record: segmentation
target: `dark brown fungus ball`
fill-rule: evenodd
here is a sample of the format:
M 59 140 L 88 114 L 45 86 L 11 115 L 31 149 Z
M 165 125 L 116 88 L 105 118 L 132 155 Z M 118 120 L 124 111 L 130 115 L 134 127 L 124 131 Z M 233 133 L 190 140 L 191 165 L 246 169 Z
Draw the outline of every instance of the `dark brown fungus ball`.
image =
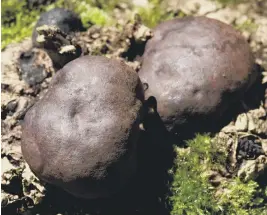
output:
M 71 11 L 63 8 L 55 8 L 51 10 L 42 14 L 41 15 L 35 26 L 33 30 L 32 39 L 33 47 L 43 47 L 36 41 L 38 34 L 35 28 L 45 25 L 51 26 L 55 26 L 65 33 L 68 34 L 72 32 L 80 31 L 84 30 L 84 28 L 82 24 L 82 22 L 78 15 Z
M 67 63 L 81 56 L 82 52 L 81 48 L 77 44 L 73 44 L 72 39 L 73 32 L 80 31 L 84 30 L 81 20 L 78 15 L 71 11 L 63 8 L 55 8 L 51 10 L 42 14 L 36 25 L 33 30 L 32 41 L 33 47 L 43 48 L 46 51 L 53 62 L 54 66 L 59 69 L 63 67 Z
M 42 180 L 60 187 L 77 197 L 88 198 L 95 198 L 108 197 L 122 188 L 135 172 L 136 164 L 135 156 L 137 143 L 140 133 L 139 124 L 142 119 L 142 105 L 144 98 L 142 85 L 136 72 L 122 62 L 98 56 L 93 57 L 85 56 L 72 61 L 63 67 L 55 76 L 46 95 L 27 112 L 23 126 L 22 143 L 22 153 L 31 170 Z
M 145 97 L 155 96 L 158 103 L 158 111 L 169 131 L 175 133 L 179 132 L 179 126 L 190 123 L 199 117 L 203 119 L 210 117 L 220 117 L 223 112 L 228 109 L 231 103 L 239 100 L 257 78 L 257 72 L 253 70 L 254 59 L 250 49 L 249 45 L 239 32 L 232 27 L 219 21 L 203 17 L 185 17 L 164 22 L 158 25 L 154 30 L 154 37 L 150 39 L 146 45 L 141 68 L 139 74 L 141 81 L 148 84 L 148 88 L 145 93 Z

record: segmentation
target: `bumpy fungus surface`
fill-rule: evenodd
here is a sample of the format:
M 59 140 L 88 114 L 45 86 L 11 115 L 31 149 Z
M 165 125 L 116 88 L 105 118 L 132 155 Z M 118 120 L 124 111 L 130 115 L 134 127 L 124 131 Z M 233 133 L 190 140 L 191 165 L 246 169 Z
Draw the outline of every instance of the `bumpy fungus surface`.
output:
M 176 133 L 180 125 L 183 125 L 201 117 L 204 119 L 210 117 L 220 117 L 233 101 L 237 101 L 251 85 L 255 80 L 258 74 L 253 69 L 253 62 L 254 60 L 247 42 L 242 35 L 230 26 L 219 21 L 203 17 L 187 17 L 163 22 L 154 29 L 154 36 L 147 43 L 143 57 L 143 62 L 139 74 L 142 82 L 148 83 L 148 88 L 145 97 L 155 96 L 158 102 L 158 111 L 169 131 Z
M 84 30 L 81 20 L 75 13 L 69 10 L 61 8 L 55 8 L 51 10 L 42 14 L 39 19 L 33 31 L 32 38 L 32 42 L 34 47 L 41 47 L 41 46 L 36 40 L 38 35 L 36 29 L 38 27 L 43 26 L 41 25 L 46 25 L 50 26 L 50 25 L 58 27 L 60 30 L 67 34 L 72 33 L 70 32 L 80 31 Z
M 32 170 L 41 180 L 58 186 L 78 197 L 91 198 L 97 198 L 109 196 L 118 191 L 130 178 L 135 171 L 135 148 L 140 134 L 139 125 L 142 115 L 142 105 L 144 98 L 142 85 L 136 72 L 122 62 L 101 57 L 91 57 L 85 56 L 72 61 L 66 65 L 56 74 L 46 95 L 27 112 L 24 123 L 22 137 L 22 152 L 26 161 Z

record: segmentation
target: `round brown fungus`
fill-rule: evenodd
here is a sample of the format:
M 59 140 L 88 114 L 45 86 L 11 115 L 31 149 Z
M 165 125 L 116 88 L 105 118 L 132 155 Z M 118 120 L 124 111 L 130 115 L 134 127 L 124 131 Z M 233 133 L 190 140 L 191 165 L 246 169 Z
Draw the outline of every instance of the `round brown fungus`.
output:
M 146 45 L 141 68 L 139 74 L 141 81 L 148 84 L 148 88 L 145 93 L 145 97 L 155 96 L 158 104 L 157 108 L 160 115 L 168 130 L 178 134 L 181 125 L 191 125 L 198 121 L 202 126 L 206 119 L 215 119 L 222 116 L 225 110 L 229 108 L 232 103 L 239 100 L 250 87 L 256 79 L 258 74 L 254 69 L 254 59 L 250 49 L 249 45 L 239 32 L 232 27 L 219 21 L 204 17 L 185 17 L 164 22 L 160 24 L 154 29 L 153 36 Z
M 96 198 L 107 197 L 119 191 L 128 181 L 135 172 L 136 166 L 136 146 L 140 135 L 139 124 L 142 119 L 142 105 L 144 98 L 142 85 L 136 72 L 122 62 L 98 56 L 93 57 L 85 56 L 68 63 L 55 75 L 47 92 L 26 114 L 24 122 L 22 138 L 22 151 L 25 159 L 34 173 L 42 180 L 60 187 L 77 197 L 90 198 Z

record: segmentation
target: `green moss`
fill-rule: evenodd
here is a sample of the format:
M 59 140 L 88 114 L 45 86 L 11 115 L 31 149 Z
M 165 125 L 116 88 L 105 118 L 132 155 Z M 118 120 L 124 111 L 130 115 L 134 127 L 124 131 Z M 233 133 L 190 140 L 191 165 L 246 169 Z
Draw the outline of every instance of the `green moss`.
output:
M 1 14 L 2 19 L 1 26 L 2 34 L 1 43 L 2 41 L 1 47 L 3 50 L 8 44 L 22 41 L 24 38 L 31 36 L 34 27 L 41 13 L 49 10 L 58 6 L 62 6 L 64 1 L 65 0 L 60 0 L 55 3 L 48 6 L 41 6 L 38 8 L 31 10 L 27 9 L 26 4 L 26 0 L 16 1 L 18 0 L 7 0 L 2 2 L 1 6 L 2 12 L 2 16 Z
M 197 215 L 201 214 L 206 215 L 212 214 L 225 215 L 247 215 L 266 214 L 267 205 L 266 204 L 267 194 L 266 190 L 260 189 L 258 185 L 254 180 L 247 183 L 242 182 L 239 178 L 228 179 L 220 186 L 216 188 L 212 186 L 209 182 L 207 173 L 211 170 L 217 169 L 224 165 L 226 161 L 226 155 L 220 149 L 216 142 L 207 135 L 197 135 L 194 139 L 187 142 L 188 148 L 184 149 L 176 148 L 177 156 L 174 167 L 171 171 L 173 175 L 173 181 L 171 187 L 172 195 L 169 199 L 172 206 L 171 215 Z
M 117 1 L 109 1 L 109 3 L 105 4 L 101 3 L 101 1 L 85 0 L 81 1 L 71 0 L 66 0 L 62 2 L 61 6 L 63 5 L 64 7 L 74 11 L 75 12 L 80 16 L 85 27 L 89 27 L 91 24 L 95 24 L 101 26 L 107 25 L 111 25 L 114 21 L 111 17 L 108 11 L 109 11 L 113 10 L 115 6 Z
M 233 5 L 240 4 L 240 3 L 248 1 L 249 0 L 214 0 L 224 5 Z
M 92 23 L 100 26 L 109 25 L 113 25 L 117 21 L 112 18 L 112 14 L 117 6 L 123 3 L 131 5 L 129 0 L 113 0 L 109 1 L 101 0 L 85 0 L 81 1 L 69 0 L 58 0 L 53 4 L 29 11 L 25 8 L 26 0 L 16 1 L 18 0 L 7 0 L 2 2 L 2 49 L 10 43 L 19 42 L 32 34 L 32 30 L 41 13 L 56 7 L 62 7 L 70 9 L 76 12 L 80 16 L 85 27 L 89 27 Z M 176 16 L 182 17 L 186 15 L 181 12 L 177 14 L 173 12 L 167 12 L 166 9 L 165 2 L 161 0 L 151 0 L 148 7 L 139 7 L 132 10 L 139 14 L 144 24 L 150 27 L 153 27 L 162 21 L 170 19 Z
M 1 49 L 5 48 L 8 44 L 21 41 L 27 37 L 31 36 L 33 28 L 39 17 L 42 12 L 47 11 L 56 7 L 63 7 L 68 8 L 74 10 L 78 14 L 79 14 L 85 27 L 88 27 L 90 23 L 96 24 L 101 26 L 106 25 L 112 23 L 112 19 L 110 15 L 103 10 L 91 5 L 90 2 L 94 2 L 87 0 L 82 1 L 66 0 L 59 0 L 52 4 L 48 6 L 44 6 L 34 10 L 27 10 L 25 6 L 26 4 L 26 0 L 21 1 L 13 0 L 2 1 L 1 8 L 2 6 L 2 21 L 1 25 L 2 35 L 2 39 Z M 110 3 L 105 6 L 105 8 L 109 7 L 111 11 L 113 6 L 115 8 L 115 1 L 111 1 Z
M 213 196 L 213 188 L 208 182 L 207 175 L 205 174 L 210 164 L 211 156 L 210 152 L 211 148 L 211 138 L 207 135 L 197 135 L 195 139 L 188 142 L 189 149 L 183 150 L 177 150 L 177 158 L 175 163 L 174 172 L 174 178 L 171 190 L 173 195 L 170 199 L 173 206 L 171 215 L 181 215 L 186 214 L 191 215 L 206 214 L 204 215 L 212 214 L 220 209 L 216 205 Z
M 241 24 L 235 26 L 236 29 L 240 31 L 242 31 L 255 32 L 257 29 L 258 27 L 259 26 L 252 21 L 254 20 L 248 19 Z
M 108 0 L 110 1 L 104 0 L 85 0 L 93 6 L 96 7 L 100 8 L 105 11 L 110 12 L 111 12 L 120 4 L 125 3 L 129 4 L 130 1 L 128 0 Z
M 264 212 L 264 208 L 259 208 L 263 202 L 264 200 L 261 196 L 262 190 L 260 189 L 259 188 L 258 184 L 254 181 L 250 181 L 247 183 L 242 182 L 239 178 L 235 178 L 228 183 L 224 184 L 222 188 L 224 192 L 216 198 L 218 198 L 218 203 L 221 207 L 223 211 L 228 213 L 226 214 L 233 215 L 237 214 L 240 215 L 245 215 L 260 214 L 257 212 L 261 211 Z
M 25 1 L 9 0 L 5 1 L 2 1 L 1 5 L 2 9 L 2 15 L 1 29 L 2 33 L 1 37 L 2 42 L 1 46 L 2 48 L 6 47 L 9 43 L 14 42 L 19 42 L 26 37 L 30 36 L 33 28 L 37 19 L 38 19 L 39 12 L 35 11 L 27 11 L 25 8 Z
M 93 7 L 88 4 L 87 4 L 84 2 L 80 3 L 82 4 L 77 5 L 76 9 L 75 7 L 75 12 L 77 12 L 80 16 L 86 28 L 91 23 L 97 24 L 98 25 L 103 26 L 112 22 L 112 20 L 108 14 L 102 10 L 96 7 Z
M 149 27 L 155 27 L 158 23 L 174 18 L 175 16 L 182 17 L 186 15 L 181 12 L 180 12 L 177 14 L 176 14 L 172 11 L 167 11 L 166 8 L 165 2 L 161 0 L 151 0 L 148 6 L 144 7 L 139 7 L 137 8 L 137 12 L 140 16 L 144 24 Z

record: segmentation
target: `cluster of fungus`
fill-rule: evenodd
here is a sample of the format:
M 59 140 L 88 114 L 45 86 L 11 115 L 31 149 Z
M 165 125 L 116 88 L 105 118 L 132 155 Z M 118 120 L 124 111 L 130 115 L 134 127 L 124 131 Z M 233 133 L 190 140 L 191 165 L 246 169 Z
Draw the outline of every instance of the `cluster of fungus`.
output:
M 68 63 L 55 75 L 46 95 L 33 106 L 27 113 L 24 121 L 22 141 L 22 151 L 25 159 L 31 169 L 41 180 L 58 186 L 78 197 L 87 198 L 100 198 L 110 196 L 120 190 L 130 179 L 135 174 L 136 166 L 136 150 L 140 134 L 140 127 L 147 115 L 157 111 L 170 134 L 179 132 L 178 127 L 201 117 L 207 118 L 221 115 L 234 102 L 240 99 L 256 79 L 257 74 L 253 69 L 253 57 L 246 41 L 240 34 L 230 26 L 215 20 L 203 17 L 187 17 L 173 20 L 162 23 L 154 29 L 154 36 L 147 42 L 140 70 L 138 74 L 122 62 L 104 57 L 98 56 L 86 56 L 80 57 Z M 147 109 L 147 101 L 153 101 L 151 107 Z M 152 128 L 154 123 L 145 123 Z

